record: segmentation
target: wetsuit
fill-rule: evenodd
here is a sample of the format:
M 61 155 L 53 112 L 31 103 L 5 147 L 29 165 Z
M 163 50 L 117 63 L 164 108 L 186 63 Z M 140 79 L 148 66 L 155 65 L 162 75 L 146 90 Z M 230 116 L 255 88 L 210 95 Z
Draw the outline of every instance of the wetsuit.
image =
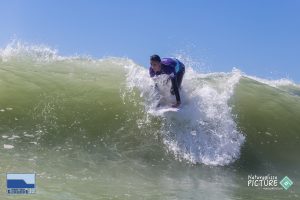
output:
M 171 76 L 170 77 L 172 84 L 171 91 L 170 91 L 173 95 L 175 94 L 177 102 L 180 102 L 180 98 L 179 89 L 181 86 L 183 76 L 185 72 L 185 68 L 184 64 L 177 59 L 171 58 L 163 58 L 161 61 L 161 69 L 160 71 L 155 73 L 151 66 L 149 69 L 149 72 L 151 77 L 157 76 L 162 74 L 166 74 Z

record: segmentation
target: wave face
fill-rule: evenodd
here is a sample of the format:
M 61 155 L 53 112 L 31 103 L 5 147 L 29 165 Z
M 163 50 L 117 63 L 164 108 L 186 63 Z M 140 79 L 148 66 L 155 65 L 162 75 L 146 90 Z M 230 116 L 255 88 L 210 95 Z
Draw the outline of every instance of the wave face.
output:
M 200 73 L 188 67 L 183 81 L 182 94 L 182 107 L 178 112 L 154 113 L 153 108 L 157 95 L 153 88 L 154 82 L 150 79 L 146 68 L 135 64 L 132 60 L 123 58 L 113 58 L 95 59 L 87 57 L 60 57 L 56 51 L 44 46 L 33 46 L 15 42 L 0 50 L 0 106 L 1 140 L 0 144 L 3 148 L 0 153 L 6 165 L 3 169 L 9 171 L 37 170 L 40 178 L 50 179 L 54 184 L 60 174 L 66 176 L 68 180 L 86 180 L 92 188 L 97 178 L 104 179 L 114 187 L 120 186 L 131 180 L 137 191 L 147 193 L 141 183 L 149 184 L 146 188 L 156 187 L 156 183 L 144 180 L 138 173 L 147 174 L 157 173 L 157 176 L 165 176 L 158 170 L 147 166 L 171 167 L 178 169 L 183 168 L 182 163 L 202 166 L 231 166 L 244 169 L 250 167 L 277 170 L 284 167 L 280 163 L 287 162 L 292 163 L 289 169 L 295 169 L 300 166 L 300 162 L 297 153 L 300 149 L 300 86 L 288 80 L 270 81 L 248 76 L 236 69 L 228 73 Z M 157 82 L 164 98 L 172 101 L 173 97 L 169 93 L 169 83 L 165 85 L 165 77 L 160 77 Z M 227 195 L 220 190 L 214 198 L 222 198 Z M 47 195 L 47 183 L 41 186 Z M 76 183 L 74 187 L 68 194 L 76 192 Z M 229 174 L 225 181 L 233 181 Z M 134 180 L 124 175 L 131 174 Z M 103 194 L 112 195 L 103 189 Z M 171 181 L 169 176 L 164 181 Z M 193 180 L 187 181 L 192 185 Z M 26 164 L 21 164 L 22 159 Z M 118 172 L 120 177 L 115 177 Z M 121 188 L 120 195 L 124 192 Z
M 85 134 L 89 137 L 106 134 L 113 134 L 122 127 L 124 132 L 139 134 L 135 127 L 147 126 L 147 134 L 159 133 L 163 142 L 162 146 L 179 160 L 183 160 L 193 163 L 203 163 L 209 165 L 226 165 L 238 158 L 241 146 L 244 140 L 243 134 L 238 131 L 231 114 L 231 109 L 227 102 L 233 94 L 234 88 L 241 76 L 239 70 L 226 74 L 199 74 L 188 67 L 182 88 L 183 106 L 178 113 L 166 113 L 161 116 L 151 116 L 149 110 L 154 101 L 153 82 L 148 74 L 148 70 L 127 59 L 111 58 L 96 60 L 84 58 L 65 58 L 57 56 L 56 52 L 47 48 L 31 46 L 23 46 L 17 43 L 16 47 L 7 47 L 2 53 L 1 79 L 3 83 L 2 88 L 3 94 L 11 94 L 2 99 L 2 106 L 5 111 L 3 117 L 3 124 L 7 124 L 5 114 L 14 113 L 18 115 L 18 119 L 12 127 L 22 126 L 18 124 L 22 121 L 24 126 L 38 127 L 39 140 L 34 142 L 40 143 L 45 137 L 48 144 L 50 138 L 58 138 L 53 136 L 77 138 Z M 169 85 L 160 85 L 161 89 L 168 92 Z M 158 119 L 160 126 L 152 126 Z M 23 132 L 33 132 L 23 127 Z M 136 98 L 136 93 L 142 98 Z M 133 114 L 134 110 L 141 110 Z M 7 108 L 13 109 L 9 112 Z M 126 129 L 123 127 L 126 122 Z M 54 145 L 58 141 L 53 141 Z

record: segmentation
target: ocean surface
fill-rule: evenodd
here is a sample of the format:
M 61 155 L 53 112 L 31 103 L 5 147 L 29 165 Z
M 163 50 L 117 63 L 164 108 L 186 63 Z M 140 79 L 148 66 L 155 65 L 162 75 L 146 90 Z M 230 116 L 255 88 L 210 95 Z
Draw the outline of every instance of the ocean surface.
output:
M 180 111 L 161 113 L 153 108 L 161 96 L 168 102 L 173 98 L 169 93 L 169 84 L 163 76 L 155 80 L 160 89 L 160 93 L 155 89 L 153 80 L 149 78 L 147 66 L 140 66 L 130 59 L 111 57 L 97 59 L 84 56 L 61 57 L 57 51 L 43 45 L 30 45 L 14 42 L 0 49 L 0 199 L 35 199 L 52 200 L 67 199 L 73 200 L 86 199 L 235 199 L 300 199 L 300 86 L 288 79 L 270 80 L 250 76 L 237 69 L 227 72 L 204 73 L 195 69 L 181 57 L 187 67 L 182 86 L 182 105 Z M 10 196 L 6 194 L 6 176 L 8 172 L 29 173 L 36 173 L 37 192 L 33 195 L 23 196 Z M 279 185 L 277 190 L 267 190 L 260 187 L 252 187 L 247 184 L 249 175 L 263 176 L 268 175 L 277 176 L 279 181 L 286 175 L 293 181 L 292 187 L 286 190 Z

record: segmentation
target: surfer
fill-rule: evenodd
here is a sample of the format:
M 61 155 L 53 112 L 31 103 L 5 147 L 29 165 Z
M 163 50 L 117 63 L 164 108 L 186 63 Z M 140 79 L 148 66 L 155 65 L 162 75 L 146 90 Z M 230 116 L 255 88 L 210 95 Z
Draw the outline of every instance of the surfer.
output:
M 150 77 L 159 76 L 157 75 L 165 74 L 169 75 L 169 79 L 171 80 L 172 85 L 170 91 L 170 93 L 176 97 L 176 103 L 172 104 L 172 107 L 178 107 L 181 103 L 180 95 L 179 92 L 179 88 L 181 88 L 182 79 L 185 72 L 185 68 L 184 64 L 177 59 L 173 58 L 165 58 L 161 59 L 158 55 L 152 55 L 150 58 L 150 62 L 151 66 L 149 69 Z

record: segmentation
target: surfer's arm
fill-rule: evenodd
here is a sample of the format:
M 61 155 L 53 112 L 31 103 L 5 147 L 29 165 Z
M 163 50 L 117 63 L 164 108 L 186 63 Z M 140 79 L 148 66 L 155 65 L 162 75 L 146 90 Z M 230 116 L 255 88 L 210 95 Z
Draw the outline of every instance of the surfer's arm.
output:
M 155 72 L 154 71 L 150 66 L 149 70 L 149 74 L 152 79 L 155 75 Z

